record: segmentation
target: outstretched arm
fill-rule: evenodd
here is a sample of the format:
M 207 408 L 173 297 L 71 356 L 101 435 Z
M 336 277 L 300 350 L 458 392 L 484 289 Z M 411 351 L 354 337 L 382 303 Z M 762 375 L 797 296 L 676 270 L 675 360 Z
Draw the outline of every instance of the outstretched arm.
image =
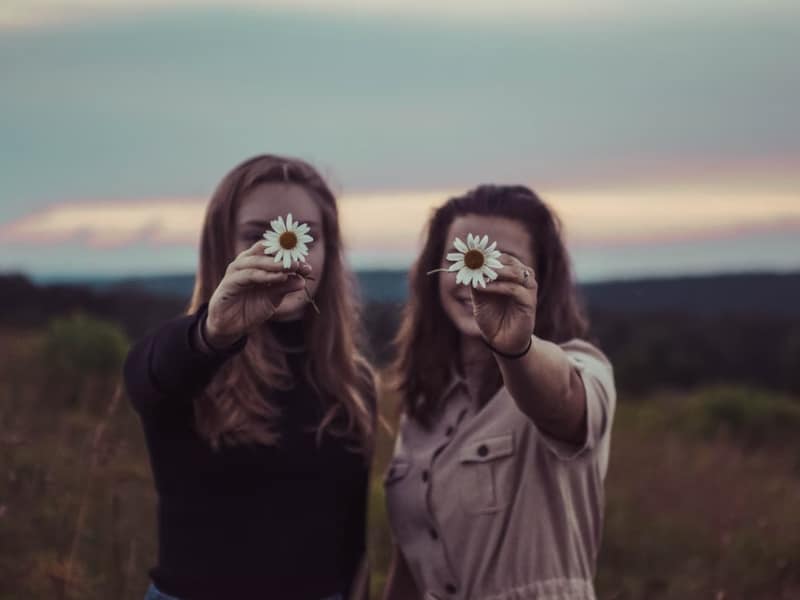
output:
M 123 368 L 125 387 L 134 406 L 139 413 L 151 413 L 163 406 L 188 402 L 204 389 L 224 362 L 243 348 L 246 343 L 246 336 L 222 351 L 211 352 L 198 348 L 195 342 L 198 326 L 207 313 L 208 303 L 203 303 L 196 313 L 173 318 L 148 333 L 133 344 L 126 357 Z

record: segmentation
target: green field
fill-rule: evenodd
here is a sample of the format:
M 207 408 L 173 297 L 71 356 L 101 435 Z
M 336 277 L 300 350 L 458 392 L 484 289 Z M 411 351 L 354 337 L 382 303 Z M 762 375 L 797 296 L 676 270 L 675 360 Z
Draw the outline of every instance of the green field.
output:
M 607 490 L 606 524 L 597 579 L 600 599 L 800 599 L 800 398 L 750 387 L 715 384 L 680 392 L 654 391 L 634 397 L 621 396 L 614 427 Z M 120 365 L 129 343 L 114 324 L 79 317 L 55 321 L 44 331 L 6 331 L 0 334 L 0 466 L 0 600 L 98 598 L 141 599 L 155 554 L 154 494 L 142 435 L 136 415 L 118 390 Z M 384 432 L 379 442 L 370 500 L 370 540 L 374 598 L 379 598 L 391 550 L 380 477 L 391 449 L 391 436 Z M 383 392 L 380 403 L 390 422 L 397 399 Z

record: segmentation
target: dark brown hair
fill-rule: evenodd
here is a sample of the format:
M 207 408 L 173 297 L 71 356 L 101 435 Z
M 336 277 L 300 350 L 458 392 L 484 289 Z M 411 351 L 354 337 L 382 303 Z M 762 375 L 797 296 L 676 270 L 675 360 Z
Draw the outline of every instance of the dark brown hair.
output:
M 401 392 L 403 408 L 408 415 L 426 425 L 439 407 L 439 399 L 454 370 L 459 370 L 458 354 L 451 351 L 458 346 L 459 333 L 443 309 L 439 296 L 438 273 L 427 275 L 428 271 L 439 268 L 446 247 L 452 240 L 445 239 L 450 226 L 457 217 L 469 214 L 511 218 L 523 224 L 529 233 L 538 287 L 538 299 L 535 333 L 540 338 L 558 343 L 588 334 L 588 321 L 578 297 L 571 270 L 569 257 L 561 237 L 561 224 L 557 217 L 533 191 L 523 186 L 482 185 L 461 196 L 452 198 L 434 212 L 427 224 L 423 249 L 409 272 L 409 296 L 395 341 L 397 356 L 391 370 L 393 387 Z
M 374 373 L 362 354 L 363 336 L 359 328 L 360 309 L 355 278 L 345 265 L 335 197 L 321 176 L 310 164 L 298 159 L 272 155 L 260 155 L 241 163 L 226 175 L 216 189 L 207 208 L 201 236 L 199 262 L 193 294 L 187 313 L 194 313 L 201 304 L 209 300 L 224 276 L 228 264 L 235 258 L 236 218 L 243 196 L 254 187 L 265 183 L 282 182 L 303 186 L 317 202 L 322 215 L 322 236 L 325 247 L 325 261 L 315 297 L 321 313 L 307 310 L 302 318 L 308 356 L 304 369 L 309 382 L 325 403 L 326 411 L 317 431 L 318 440 L 326 429 L 335 435 L 354 438 L 365 453 L 371 451 L 373 435 Z M 269 399 L 269 390 L 291 388 L 292 378 L 285 355 L 280 349 L 269 327 L 265 326 L 250 333 L 245 348 L 223 366 L 203 393 L 195 399 L 196 430 L 216 448 L 221 442 L 277 444 L 280 436 L 275 423 L 280 411 Z

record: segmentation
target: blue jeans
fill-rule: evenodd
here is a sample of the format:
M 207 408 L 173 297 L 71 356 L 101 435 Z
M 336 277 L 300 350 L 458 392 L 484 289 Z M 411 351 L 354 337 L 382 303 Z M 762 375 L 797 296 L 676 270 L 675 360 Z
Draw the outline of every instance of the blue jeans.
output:
M 144 600 L 180 600 L 180 599 L 162 592 L 151 582 L 145 594 Z M 344 600 L 342 593 L 337 593 L 333 595 L 326 597 L 320 600 Z
M 144 600 L 180 600 L 173 596 L 166 594 L 162 592 L 151 582 L 146 592 Z

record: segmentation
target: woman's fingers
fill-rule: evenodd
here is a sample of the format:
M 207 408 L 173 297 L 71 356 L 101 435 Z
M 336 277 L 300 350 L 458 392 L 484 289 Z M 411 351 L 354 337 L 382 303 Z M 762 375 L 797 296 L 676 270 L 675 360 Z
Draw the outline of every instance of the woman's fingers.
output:
M 246 255 L 238 257 L 230 264 L 227 270 L 228 273 L 251 268 L 256 268 L 272 272 L 296 272 L 302 275 L 308 275 L 311 271 L 311 267 L 305 262 L 295 261 L 289 269 L 284 269 L 282 262 L 275 262 L 274 257 L 269 255 Z
M 526 288 L 531 289 L 535 288 L 537 284 L 534 270 L 523 263 L 514 257 L 503 253 L 499 259 L 503 267 L 495 270 L 499 276 L 491 284 L 495 285 L 499 282 L 506 281 L 516 283 Z
M 263 239 L 260 239 L 247 248 L 237 255 L 236 259 L 247 256 L 263 255 L 265 246 Z
M 482 294 L 490 294 L 508 296 L 512 297 L 523 304 L 531 304 L 532 301 L 530 291 L 519 284 L 511 281 L 502 281 L 496 280 L 487 284 L 487 288 L 477 288 L 471 287 L 471 291 L 473 298 Z
M 259 240 L 253 243 L 253 245 L 248 248 L 246 248 L 237 254 L 235 258 L 230 262 L 233 263 L 247 256 L 256 256 L 260 254 L 264 254 L 264 240 Z
M 266 271 L 277 272 L 284 272 L 282 263 L 274 261 L 274 257 L 265 255 L 245 255 L 239 257 L 229 264 L 227 271 L 230 273 L 241 270 L 256 268 Z
M 290 277 L 297 277 L 287 272 L 270 272 L 256 268 L 245 268 L 234 272 L 227 277 L 228 283 L 235 286 L 240 287 L 256 284 L 265 284 L 270 285 L 285 282 Z

